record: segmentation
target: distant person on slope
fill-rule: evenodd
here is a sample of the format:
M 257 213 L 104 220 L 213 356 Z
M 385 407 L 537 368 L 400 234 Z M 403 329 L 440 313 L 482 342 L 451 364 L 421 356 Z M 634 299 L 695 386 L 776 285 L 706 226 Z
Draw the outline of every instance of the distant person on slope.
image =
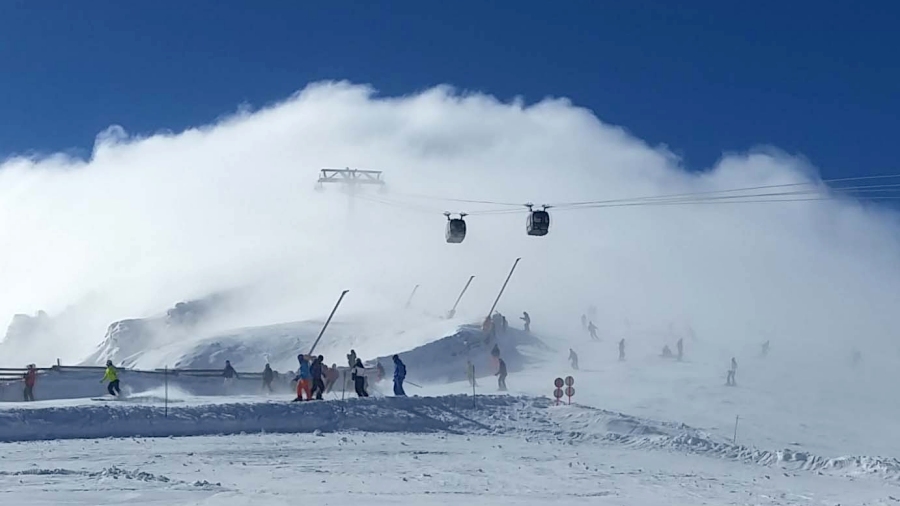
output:
M 507 373 L 507 367 L 505 362 L 501 357 L 499 360 L 499 371 L 494 375 L 498 376 L 498 387 L 499 391 L 507 391 L 506 381 Z
M 376 362 L 376 382 L 378 382 L 382 381 L 386 373 L 384 368 L 379 359 Z
M 272 383 L 274 379 L 274 372 L 271 368 L 270 364 L 266 363 L 262 376 L 263 380 L 263 388 L 268 390 L 269 394 L 273 392 Z
M 500 350 L 497 344 L 495 344 L 490 352 L 492 365 L 494 370 L 498 370 L 499 366 Z
M 106 364 L 106 370 L 104 375 L 100 382 L 109 381 L 108 388 L 109 395 L 120 396 L 120 383 L 118 377 L 118 373 L 111 360 L 108 360 Z
M 357 360 L 351 372 L 351 377 L 354 383 L 356 393 L 360 398 L 369 396 L 365 388 L 366 384 L 366 375 L 365 368 L 360 358 Z
M 303 401 L 303 395 L 305 392 L 307 401 L 312 399 L 311 392 L 311 378 L 312 376 L 309 362 L 306 356 L 299 353 L 298 358 L 299 366 L 297 375 L 294 379 L 297 383 L 297 396 L 293 402 Z
M 736 386 L 736 382 L 735 375 L 736 377 L 737 364 L 736 359 L 732 356 L 731 362 L 731 366 L 728 372 L 726 382 L 726 386 Z
M 597 333 L 598 327 L 592 322 L 594 321 L 590 321 L 588 327 L 588 329 L 591 339 L 595 341 L 600 341 L 599 337 Z
M 322 400 L 322 396 L 325 391 L 324 374 L 324 357 L 321 355 L 315 358 L 311 366 L 312 388 L 312 393 L 315 397 L 316 400 Z
M 674 356 L 669 346 L 668 345 L 664 345 L 661 356 L 664 358 L 673 358 Z
M 24 392 L 24 401 L 30 402 L 35 400 L 33 391 L 36 381 L 36 376 L 37 372 L 34 364 L 29 364 L 26 371 L 24 375 L 24 381 L 25 385 Z
M 226 360 L 225 365 L 222 376 L 226 379 L 224 381 L 226 386 L 231 385 L 234 381 L 234 380 L 238 378 L 238 374 L 231 364 L 229 360 Z
M 625 339 L 623 338 L 618 342 L 619 361 L 624 361 L 625 359 Z
M 572 368 L 575 370 L 578 370 L 578 356 L 574 351 L 574 350 L 570 348 L 569 360 Z
M 523 316 L 520 318 L 524 323 L 524 331 L 527 333 L 531 332 L 530 331 L 531 320 L 530 316 L 527 312 L 523 312 Z
M 403 383 L 407 373 L 405 364 L 401 360 L 398 355 L 394 354 L 392 358 L 394 364 L 393 387 L 394 396 L 407 396 L 403 388 Z

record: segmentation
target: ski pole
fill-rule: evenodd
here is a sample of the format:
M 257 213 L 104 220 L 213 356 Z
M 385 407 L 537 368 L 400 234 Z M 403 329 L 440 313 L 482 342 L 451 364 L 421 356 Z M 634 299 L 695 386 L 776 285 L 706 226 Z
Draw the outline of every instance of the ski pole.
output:
M 404 383 L 409 384 L 418 388 L 423 388 L 422 386 L 417 384 L 410 381 L 406 381 L 405 379 Z

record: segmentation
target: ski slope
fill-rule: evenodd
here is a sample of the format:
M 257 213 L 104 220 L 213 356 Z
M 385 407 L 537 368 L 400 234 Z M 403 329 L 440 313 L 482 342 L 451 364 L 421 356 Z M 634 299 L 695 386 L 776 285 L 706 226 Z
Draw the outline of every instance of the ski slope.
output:
M 127 406 L 75 404 L 54 409 L 34 408 L 28 417 L 24 407 L 3 410 L 3 438 L 30 425 L 36 438 L 68 438 L 4 444 L 0 468 L 0 489 L 9 503 L 57 504 L 65 497 L 66 504 L 294 504 L 299 486 L 305 500 L 338 505 L 364 496 L 367 504 L 519 504 L 786 504 L 844 504 L 856 501 L 887 505 L 897 490 L 898 463 L 822 459 L 817 456 L 755 451 L 716 440 L 698 430 L 678 424 L 656 422 L 580 406 L 554 406 L 546 399 L 505 396 L 479 397 L 454 396 L 437 398 L 376 399 L 300 404 L 250 402 L 197 403 L 171 408 L 167 419 L 158 405 Z M 122 439 L 67 439 L 114 435 Z M 42 433 L 48 426 L 70 432 Z
M 168 405 L 159 377 L 123 371 L 121 380 L 130 394 L 125 401 L 94 400 L 104 393 L 97 376 L 86 372 L 81 379 L 42 377 L 37 389 L 39 400 L 47 389 L 63 399 L 0 403 L 0 490 L 7 490 L 5 499 L 52 505 L 64 495 L 71 504 L 118 504 L 125 497 L 134 504 L 189 503 L 216 504 L 288 504 L 296 500 L 296 479 L 303 476 L 304 493 L 327 504 L 349 502 L 363 493 L 372 504 L 457 504 L 461 497 L 473 504 L 666 504 L 893 504 L 900 495 L 900 446 L 893 422 L 900 414 L 876 386 L 881 377 L 867 368 L 817 374 L 792 368 L 792 357 L 781 357 L 777 345 L 767 359 L 745 352 L 739 355 L 738 387 L 724 387 L 724 371 L 732 350 L 716 350 L 700 340 L 686 340 L 684 361 L 659 358 L 660 341 L 674 343 L 676 335 L 629 335 L 626 361 L 617 361 L 616 340 L 605 335 L 597 342 L 578 332 L 535 337 L 513 329 L 497 341 L 511 368 L 508 395 L 497 395 L 488 348 L 465 322 L 436 320 L 409 331 L 386 331 L 367 338 L 338 330 L 323 342 L 327 362 L 339 362 L 352 346 L 370 363 L 379 358 L 391 374 L 390 354 L 399 352 L 408 366 L 411 398 L 383 397 L 391 382 L 372 383 L 373 398 L 362 400 L 335 392 L 319 403 L 289 403 L 294 394 L 288 387 L 265 396 L 256 380 L 242 380 L 226 388 L 220 378 L 169 377 Z M 234 347 L 193 342 L 176 351 L 205 365 L 229 358 L 236 364 L 254 363 L 260 350 L 273 348 L 280 334 L 248 329 L 232 333 Z M 553 377 L 575 377 L 575 405 L 556 407 L 550 399 Z M 475 361 L 479 384 L 473 401 L 470 385 L 463 380 L 466 360 Z M 569 347 L 579 352 L 581 369 L 573 371 L 567 361 Z M 146 350 L 137 360 L 159 360 L 159 350 Z M 290 342 L 283 349 L 293 355 Z

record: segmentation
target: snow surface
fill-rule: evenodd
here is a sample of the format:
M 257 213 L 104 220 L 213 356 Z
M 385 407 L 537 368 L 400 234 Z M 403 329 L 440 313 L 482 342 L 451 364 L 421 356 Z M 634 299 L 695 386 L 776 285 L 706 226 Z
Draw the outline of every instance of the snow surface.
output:
M 79 405 L 49 409 L 12 408 L 3 411 L 3 437 L 57 438 L 114 435 L 123 439 L 58 439 L 4 444 L 0 467 L 0 485 L 5 503 L 56 504 L 64 497 L 68 504 L 295 504 L 300 493 L 304 501 L 333 505 L 364 497 L 367 504 L 524 504 L 832 504 L 863 500 L 870 504 L 889 504 L 898 494 L 896 467 L 867 466 L 860 462 L 817 460 L 814 456 L 751 458 L 746 448 L 706 439 L 700 431 L 675 424 L 653 422 L 580 406 L 552 406 L 548 399 L 502 396 L 477 398 L 455 396 L 436 398 L 392 398 L 299 404 L 239 402 L 174 407 L 165 419 L 159 406 Z M 219 436 L 147 438 L 142 436 L 165 434 L 210 434 Z M 302 434 L 276 435 L 262 428 Z

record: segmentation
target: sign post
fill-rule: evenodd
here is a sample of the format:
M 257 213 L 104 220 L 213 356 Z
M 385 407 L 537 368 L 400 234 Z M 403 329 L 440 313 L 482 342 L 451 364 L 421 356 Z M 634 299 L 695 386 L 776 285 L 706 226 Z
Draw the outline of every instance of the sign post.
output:
M 567 388 L 565 390 L 565 394 L 568 398 L 568 404 L 571 405 L 571 399 L 575 393 L 574 385 L 575 381 L 572 376 L 567 376 L 565 380 L 565 384 Z
M 563 392 L 562 388 L 564 384 L 563 378 L 556 378 L 554 381 L 554 386 L 556 387 L 554 391 L 554 396 L 556 400 L 556 405 L 559 405 L 560 400 L 563 396 Z

